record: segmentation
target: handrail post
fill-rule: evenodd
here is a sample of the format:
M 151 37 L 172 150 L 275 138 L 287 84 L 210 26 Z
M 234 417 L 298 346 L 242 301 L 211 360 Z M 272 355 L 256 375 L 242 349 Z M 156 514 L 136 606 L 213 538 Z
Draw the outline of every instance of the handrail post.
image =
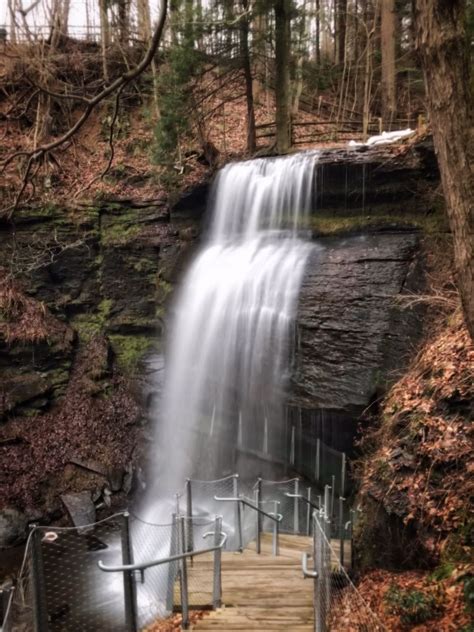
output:
M 168 565 L 168 574 L 167 597 L 166 606 L 168 611 L 172 612 L 174 604 L 174 587 L 176 575 L 176 562 L 170 562 Z M 177 522 L 177 517 L 173 513 L 172 518 L 171 532 L 170 539 L 170 557 L 174 556 L 178 550 L 178 543 L 179 537 L 178 530 L 179 526 Z
M 331 489 L 329 485 L 325 485 L 324 490 L 324 508 L 325 520 L 328 520 L 330 515 L 330 499 L 329 490 Z
M 32 547 L 31 555 L 32 569 L 32 587 L 34 615 L 34 632 L 48 632 L 49 627 L 48 622 L 47 602 L 44 581 L 44 571 L 41 538 L 41 532 L 36 525 L 32 525 L 33 532 L 31 537 Z
M 313 519 L 313 526 L 314 532 L 313 536 L 314 558 L 314 563 L 317 576 L 314 587 L 315 593 L 315 632 L 326 632 L 326 626 L 324 596 L 324 587 L 323 583 L 325 579 L 325 574 L 326 570 L 324 566 L 323 553 L 323 532 L 321 522 L 324 518 L 321 511 L 319 514 L 315 513 Z
M 275 520 L 274 522 L 273 537 L 273 551 L 272 549 L 273 556 L 279 556 L 279 521 Z M 278 507 L 279 501 L 274 500 L 274 513 L 276 517 L 278 512 Z
M 291 466 L 295 466 L 295 458 L 296 428 L 294 424 L 292 424 L 291 429 L 290 450 L 290 464 Z
M 187 564 L 187 560 L 183 557 L 180 562 L 180 591 L 181 597 L 182 619 L 182 629 L 187 629 L 189 626 L 189 610 L 188 587 Z M 180 553 L 184 553 L 185 543 L 185 517 L 179 517 L 179 535 L 180 545 L 179 547 Z
M 307 487 L 307 507 L 306 528 L 306 532 L 307 536 L 310 536 L 311 530 L 311 512 L 312 508 L 311 503 L 312 491 L 311 487 Z
M 238 549 L 241 553 L 243 550 L 243 542 L 242 527 L 241 508 L 241 504 L 239 500 L 235 504 L 235 512 L 234 517 L 235 527 L 235 531 L 237 535 Z M 239 498 L 239 475 L 235 473 L 233 481 L 233 492 L 234 498 Z
M 346 477 L 346 464 L 347 466 L 346 458 L 346 454 L 342 452 L 341 471 L 341 485 L 340 496 L 345 497 L 345 491 L 346 483 L 345 485 Z
M 123 575 L 124 589 L 125 617 L 126 628 L 128 632 L 137 632 L 137 613 L 136 588 L 133 571 L 124 571 Z M 122 555 L 122 563 L 125 565 L 133 564 L 134 562 L 132 545 L 130 531 L 130 517 L 128 512 L 124 512 L 123 517 L 121 533 Z
M 299 533 L 299 479 L 295 479 L 294 490 L 294 495 L 295 493 L 294 502 L 294 533 L 297 534 Z
M 339 554 L 341 568 L 344 566 L 344 540 L 345 542 L 344 535 L 344 503 L 345 499 L 341 496 L 339 499 L 339 523 L 338 527 L 339 531 L 340 547 L 340 556 Z
M 261 554 L 261 540 L 262 522 L 261 515 L 259 511 L 257 511 L 256 522 L 256 550 L 257 554 Z M 261 495 L 262 497 L 262 478 L 257 478 L 257 484 L 255 492 L 256 502 L 256 506 L 260 509 L 260 504 L 262 500 Z
M 331 475 L 331 497 L 330 514 L 330 518 L 332 521 L 334 514 L 334 509 L 335 495 L 336 479 L 335 475 Z
M 194 547 L 193 534 L 193 524 L 192 517 L 193 513 L 192 492 L 192 481 L 188 478 L 185 483 L 186 503 L 187 528 L 187 532 L 186 551 L 188 552 L 192 551 Z
M 319 482 L 320 478 L 321 460 L 321 442 L 320 438 L 316 438 L 316 445 L 315 466 L 315 478 L 316 482 Z
M 11 585 L 6 585 L 2 588 L 0 588 L 0 626 L 4 626 L 7 624 L 6 617 L 8 613 L 11 601 L 12 601 L 13 595 L 15 589 L 12 583 Z M 4 628 L 0 627 L 0 631 Z
M 354 555 L 353 536 L 354 530 L 355 510 L 351 508 L 350 513 L 350 526 L 349 524 L 350 534 L 349 538 L 350 540 L 350 558 L 351 568 L 354 568 Z
M 215 526 L 215 534 L 214 543 L 217 548 L 214 553 L 214 567 L 213 590 L 213 608 L 216 609 L 221 606 L 222 593 L 221 582 L 221 549 L 219 545 L 221 537 L 222 525 L 222 517 L 216 515 Z

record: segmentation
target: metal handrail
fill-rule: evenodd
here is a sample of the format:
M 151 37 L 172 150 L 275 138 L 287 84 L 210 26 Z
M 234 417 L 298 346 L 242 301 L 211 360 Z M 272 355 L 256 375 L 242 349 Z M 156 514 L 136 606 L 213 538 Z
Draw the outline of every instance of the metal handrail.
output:
M 279 513 L 268 513 L 263 510 L 243 497 L 230 497 L 228 498 L 224 497 L 220 497 L 214 496 L 214 500 L 219 501 L 229 501 L 240 502 L 250 507 L 258 512 L 263 515 L 279 523 L 283 520 L 283 515 Z
M 274 523 L 272 550 L 273 555 L 276 556 L 279 554 L 279 525 L 283 519 L 283 515 L 277 512 L 269 513 L 263 510 L 242 496 L 230 497 L 222 497 L 214 496 L 215 501 L 231 502 L 235 502 L 249 507 L 257 512 L 256 539 L 256 551 L 259 555 L 261 551 L 261 521 L 259 516 L 262 515 L 271 519 Z
M 297 498 L 305 501 L 305 502 L 316 510 L 320 510 L 320 506 L 315 504 L 303 495 L 299 494 L 285 493 L 285 497 L 286 496 L 290 498 Z
M 134 564 L 112 566 L 108 566 L 99 560 L 97 564 L 99 568 L 105 572 L 115 572 L 138 571 L 142 572 L 149 568 L 163 564 L 177 561 L 216 551 L 223 548 L 227 540 L 227 534 L 220 531 L 221 541 L 218 545 L 206 549 L 196 550 L 163 558 L 156 560 Z M 203 538 L 209 537 L 211 535 L 215 535 L 215 532 L 208 532 L 203 534 Z
M 304 578 L 311 578 L 315 579 L 318 578 L 319 573 L 315 570 L 309 570 L 308 565 L 308 560 L 313 557 L 313 555 L 308 553 L 309 552 L 304 552 L 302 555 L 302 570 Z

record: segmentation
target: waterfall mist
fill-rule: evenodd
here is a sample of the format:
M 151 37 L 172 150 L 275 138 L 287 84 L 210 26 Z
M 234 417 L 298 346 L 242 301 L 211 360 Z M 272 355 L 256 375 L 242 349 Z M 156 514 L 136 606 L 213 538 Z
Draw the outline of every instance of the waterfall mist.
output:
M 311 246 L 303 237 L 306 233 L 313 194 L 317 152 L 306 152 L 283 158 L 261 159 L 227 165 L 217 175 L 209 204 L 210 224 L 204 243 L 189 269 L 175 298 L 167 349 L 164 393 L 156 414 L 156 439 L 153 449 L 153 495 L 180 490 L 186 477 L 214 478 L 234 472 L 239 453 L 250 453 L 276 461 L 285 459 L 284 396 L 290 373 L 290 361 L 298 296 L 306 262 Z

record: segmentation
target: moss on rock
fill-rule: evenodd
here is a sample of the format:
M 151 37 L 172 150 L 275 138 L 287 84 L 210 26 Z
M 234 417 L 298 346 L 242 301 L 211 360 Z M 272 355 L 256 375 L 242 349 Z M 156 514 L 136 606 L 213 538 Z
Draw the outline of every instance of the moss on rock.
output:
M 127 373 L 132 373 L 136 372 L 138 365 L 145 355 L 153 349 L 153 342 L 148 336 L 111 334 L 109 338 L 119 366 Z

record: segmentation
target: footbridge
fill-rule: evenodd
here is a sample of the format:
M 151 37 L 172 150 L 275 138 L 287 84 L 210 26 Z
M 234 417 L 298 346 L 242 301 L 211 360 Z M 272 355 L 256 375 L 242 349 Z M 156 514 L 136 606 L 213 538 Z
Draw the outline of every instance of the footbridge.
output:
M 356 513 L 346 507 L 346 500 L 327 485 L 321 494 L 304 486 L 300 479 L 243 481 L 237 474 L 222 479 L 210 481 L 187 480 L 184 490 L 173 498 L 170 520 L 165 525 L 148 522 L 131 512 L 122 512 L 92 525 L 70 528 L 33 526 L 29 537 L 19 580 L 9 597 L 2 632 L 34 631 L 39 632 L 154 632 L 170 629 L 170 617 L 184 629 L 203 630 L 327 631 L 332 630 L 360 630 L 377 632 L 384 629 L 357 591 L 350 578 L 352 559 L 352 532 Z M 343 627 L 344 616 L 352 627 Z

